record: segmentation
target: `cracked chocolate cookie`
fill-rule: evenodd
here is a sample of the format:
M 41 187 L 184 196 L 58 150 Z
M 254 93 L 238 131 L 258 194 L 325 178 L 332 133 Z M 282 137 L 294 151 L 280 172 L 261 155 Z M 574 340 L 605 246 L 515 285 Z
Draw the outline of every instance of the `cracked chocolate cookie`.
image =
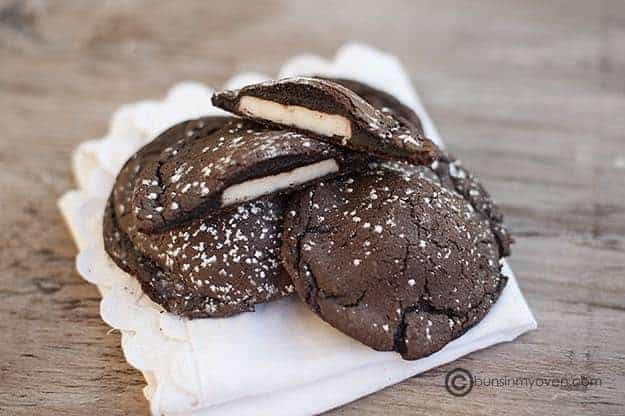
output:
M 135 216 L 142 231 L 149 232 L 158 231 L 194 217 L 272 194 L 287 191 L 314 180 L 349 171 L 358 166 L 357 160 L 366 158 L 332 145 L 315 139 L 306 134 L 288 130 L 270 130 L 257 123 L 240 119 L 232 119 L 222 128 L 206 136 L 192 129 L 185 132 L 189 139 L 166 148 L 158 158 L 146 166 L 139 174 L 133 201 Z
M 462 166 L 462 162 L 449 154 L 442 152 L 437 160 L 432 164 L 430 168 L 436 175 L 442 186 L 457 193 L 462 196 L 489 225 L 496 239 L 499 249 L 500 257 L 504 257 L 510 255 L 510 247 L 514 240 L 505 226 L 503 222 L 503 215 L 498 207 L 493 200 L 490 195 L 475 176 Z M 415 169 L 412 167 L 404 166 L 403 169 Z
M 438 151 L 436 146 L 421 134 L 418 128 L 393 112 L 382 111 L 345 86 L 327 79 L 306 77 L 294 77 L 247 86 L 238 90 L 218 92 L 214 94 L 212 100 L 214 105 L 239 115 L 263 123 L 294 128 L 311 133 L 328 142 L 385 159 L 407 161 L 414 164 L 428 164 L 434 160 Z
M 432 169 L 407 171 L 380 166 L 362 174 L 343 177 L 331 182 L 323 181 L 293 195 L 285 219 L 282 252 L 283 261 L 301 298 L 324 320 L 344 333 L 377 350 L 399 352 L 403 358 L 411 360 L 432 354 L 479 322 L 498 298 L 507 281 L 500 268 L 500 246 L 489 224 L 475 208 L 459 194 L 443 186 Z
M 383 112 L 393 112 L 395 117 L 402 118 L 407 122 L 412 124 L 422 135 L 424 134 L 421 122 L 419 118 L 415 112 L 392 95 L 361 82 L 350 79 L 338 78 L 323 78 L 329 81 L 337 83 L 354 92 L 374 107 Z
M 228 316 L 253 309 L 255 304 L 270 301 L 287 295 L 293 291 L 293 286 L 279 259 L 282 225 L 285 202 L 283 197 L 270 197 L 236 206 L 232 210 L 205 217 L 192 218 L 160 232 L 146 233 L 141 231 L 133 214 L 132 196 L 143 170 L 161 155 L 164 150 L 206 136 L 227 124 L 230 118 L 210 117 L 181 123 L 169 129 L 130 158 L 118 175 L 106 207 L 103 223 L 103 233 L 105 250 L 119 267 L 137 278 L 144 292 L 154 301 L 173 313 L 192 318 Z

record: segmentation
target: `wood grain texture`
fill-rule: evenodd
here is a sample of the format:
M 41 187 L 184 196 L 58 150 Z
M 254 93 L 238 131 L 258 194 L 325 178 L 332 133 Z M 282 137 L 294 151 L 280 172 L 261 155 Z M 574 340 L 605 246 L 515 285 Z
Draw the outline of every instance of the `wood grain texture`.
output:
M 161 97 L 174 82 L 190 79 L 218 86 L 231 74 L 244 69 L 275 73 L 283 60 L 302 51 L 330 56 L 346 40 L 360 40 L 398 55 L 406 66 L 450 149 L 480 176 L 502 207 L 517 239 L 510 261 L 541 327 L 511 343 L 479 352 L 330 412 L 335 415 L 496 414 L 623 414 L 625 407 L 625 84 L 625 3 L 620 1 L 386 1 L 234 1 L 152 2 L 137 0 L 120 2 L 0 1 L 0 229 L 0 415 L 147 414 L 141 375 L 126 364 L 119 347 L 119 333 L 110 333 L 98 315 L 99 297 L 95 288 L 80 279 L 73 267 L 76 251 L 56 209 L 55 200 L 74 184 L 69 171 L 69 154 L 79 141 L 104 135 L 111 112 L 126 101 Z M 476 387 L 466 398 L 454 398 L 443 389 L 445 372 L 459 365 L 482 377 L 552 377 L 585 375 L 602 379 L 601 387 L 498 388 Z

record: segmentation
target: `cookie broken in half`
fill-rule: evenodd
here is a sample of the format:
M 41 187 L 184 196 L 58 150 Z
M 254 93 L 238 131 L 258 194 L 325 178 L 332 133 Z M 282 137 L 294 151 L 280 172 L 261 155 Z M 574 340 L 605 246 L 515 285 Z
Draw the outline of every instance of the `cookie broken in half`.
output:
M 435 144 L 421 134 L 418 127 L 391 112 L 381 111 L 351 90 L 340 84 L 326 79 L 307 77 L 295 77 L 249 85 L 237 90 L 218 92 L 213 95 L 212 100 L 214 105 L 238 115 L 263 123 L 296 129 L 314 134 L 327 142 L 378 157 L 391 160 L 400 160 L 420 165 L 431 163 L 437 156 L 438 150 Z

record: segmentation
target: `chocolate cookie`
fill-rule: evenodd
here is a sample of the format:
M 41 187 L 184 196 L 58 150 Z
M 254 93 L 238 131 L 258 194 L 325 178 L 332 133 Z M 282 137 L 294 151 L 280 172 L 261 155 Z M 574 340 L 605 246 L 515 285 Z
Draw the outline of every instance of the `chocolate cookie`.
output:
M 399 352 L 403 358 L 412 360 L 434 353 L 481 320 L 499 296 L 508 279 L 500 271 L 500 248 L 488 222 L 464 198 L 440 184 L 434 171 L 426 168 L 411 172 L 379 166 L 366 173 L 343 177 L 331 182 L 324 181 L 292 196 L 285 220 L 282 253 L 284 263 L 301 298 L 323 319 L 339 330 L 377 350 Z
M 505 226 L 503 222 L 503 215 L 489 194 L 476 177 L 463 167 L 461 161 L 442 151 L 437 160 L 430 167 L 436 175 L 442 186 L 443 186 L 460 194 L 489 225 L 495 237 L 499 247 L 500 256 L 503 257 L 510 255 L 510 247 L 514 240 Z
M 476 177 L 462 166 L 462 162 L 442 150 L 437 160 L 429 166 L 417 166 L 393 162 L 373 163 L 372 166 L 382 166 L 388 169 L 396 170 L 402 174 L 411 175 L 423 175 L 433 180 L 448 190 L 457 194 L 466 200 L 490 228 L 495 237 L 499 247 L 500 257 L 504 257 L 510 255 L 510 246 L 514 241 L 503 222 L 503 215 L 489 194 Z
M 136 211 L 133 204 L 133 198 L 138 178 L 143 172 L 145 168 L 158 160 L 162 152 L 166 149 L 172 150 L 174 146 L 188 145 L 191 141 L 187 133 L 192 130 L 197 137 L 205 137 L 220 129 L 234 118 L 230 117 L 204 117 L 196 120 L 186 121 L 173 126 L 163 132 L 129 158 L 118 174 L 112 193 L 115 202 L 114 208 L 117 221 L 126 232 L 132 233 L 136 231 L 137 222 L 135 217 Z
M 118 266 L 138 279 L 144 292 L 154 301 L 170 312 L 192 318 L 229 316 L 240 312 L 253 310 L 255 304 L 270 301 L 287 295 L 293 291 L 293 287 L 279 260 L 283 214 L 285 203 L 283 197 L 272 197 L 239 205 L 231 210 L 206 217 L 194 218 L 156 233 L 141 233 L 133 214 L 132 195 L 144 168 L 159 157 L 165 148 L 180 146 L 197 138 L 186 132 L 202 130 L 201 137 L 223 126 L 229 119 L 212 117 L 185 122 L 172 127 L 134 155 L 125 165 L 118 176 L 105 211 L 103 229 L 105 249 Z
M 502 257 L 510 255 L 510 247 L 513 240 L 503 223 L 503 215 L 488 193 L 476 177 L 463 167 L 461 161 L 441 150 L 436 160 L 429 166 L 418 166 L 400 163 L 385 162 L 384 165 L 409 174 L 416 174 L 425 175 L 436 181 L 449 190 L 457 193 L 466 199 L 490 226 L 497 239 Z M 414 111 L 391 95 L 361 82 L 349 79 L 328 79 L 350 89 L 381 111 L 394 112 L 397 117 L 402 117 L 422 131 L 422 123 Z
M 301 184 L 354 169 L 358 164 L 355 159 L 363 157 L 298 132 L 282 130 L 271 130 L 251 121 L 233 119 L 222 128 L 208 135 L 199 134 L 194 130 L 186 131 L 189 139 L 165 149 L 157 159 L 146 166 L 138 176 L 138 182 L 133 201 L 135 216 L 142 231 L 152 232 L 164 229 L 165 225 L 171 226 L 206 213 L 271 194 L 294 189 Z
M 257 121 L 274 125 L 291 127 L 314 134 L 329 142 L 385 159 L 406 161 L 416 164 L 429 164 L 437 156 L 437 147 L 429 140 L 425 138 L 415 126 L 392 112 L 381 111 L 349 89 L 337 83 L 321 78 L 296 77 L 246 86 L 238 90 L 214 93 L 212 100 L 213 104 L 226 110 Z
M 390 94 L 364 83 L 350 79 L 336 78 L 323 78 L 329 81 L 337 83 L 354 92 L 374 107 L 383 112 L 393 112 L 395 117 L 402 118 L 407 122 L 412 124 L 422 135 L 424 134 L 421 122 L 416 113 L 409 107 L 402 103 L 396 98 Z

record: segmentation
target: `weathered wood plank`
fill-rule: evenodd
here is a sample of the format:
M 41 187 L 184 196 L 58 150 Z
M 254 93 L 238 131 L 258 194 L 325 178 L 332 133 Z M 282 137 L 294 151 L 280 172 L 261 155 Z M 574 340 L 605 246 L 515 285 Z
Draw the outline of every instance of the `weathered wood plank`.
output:
M 112 111 L 127 101 L 161 97 L 172 84 L 187 78 L 219 86 L 235 71 L 252 70 L 274 73 L 281 62 L 296 53 L 309 51 L 329 56 L 346 40 L 361 40 L 400 56 L 452 151 L 477 173 L 500 203 L 518 239 L 511 261 L 541 327 L 515 342 L 487 349 L 331 412 L 337 415 L 416 414 L 420 413 L 473 414 L 537 414 L 622 413 L 625 403 L 625 336 L 621 328 L 625 315 L 625 136 L 625 82 L 625 3 L 617 1 L 502 2 L 493 0 L 465 1 L 390 1 L 381 14 L 379 2 L 291 2 L 278 0 L 174 3 L 137 0 L 130 2 L 0 1 L 0 189 L 4 190 L 0 202 L 0 334 L 0 414 L 14 415 L 39 413 L 81 415 L 90 411 L 114 415 L 147 413 L 142 376 L 124 362 L 116 332 L 111 334 L 98 317 L 98 292 L 74 273 L 75 249 L 56 209 L 54 200 L 73 185 L 68 163 L 71 150 L 79 141 L 103 135 Z M 476 387 L 465 399 L 452 398 L 443 388 L 445 372 L 459 365 L 482 377 L 546 377 L 581 374 L 602 378 L 602 385 L 581 389 L 492 389 Z

